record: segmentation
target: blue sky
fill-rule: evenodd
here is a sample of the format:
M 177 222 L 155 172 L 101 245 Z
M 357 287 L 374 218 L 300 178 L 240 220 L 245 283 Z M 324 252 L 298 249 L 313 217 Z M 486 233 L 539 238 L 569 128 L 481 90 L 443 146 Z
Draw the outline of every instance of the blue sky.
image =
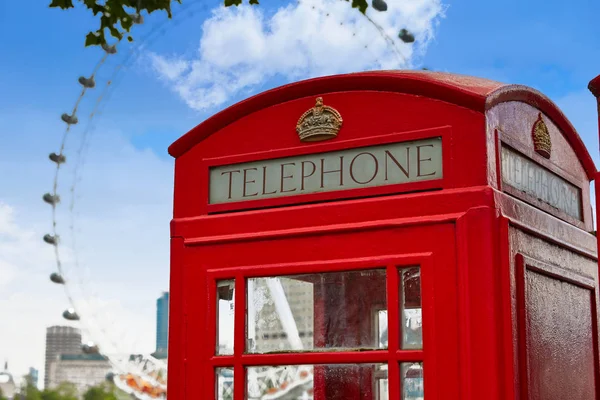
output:
M 378 68 L 375 57 L 386 67 L 399 68 L 398 60 L 369 24 L 343 2 L 330 0 L 332 17 L 325 18 L 323 10 L 302 11 L 294 1 L 263 0 L 260 8 L 214 11 L 220 0 L 186 0 L 174 9 L 175 18 L 167 24 L 163 35 L 157 28 L 165 16 L 151 16 L 133 32 L 137 40 L 109 58 L 97 75 L 98 86 L 86 95 L 79 113 L 81 122 L 74 129 L 67 147 L 68 160 L 75 160 L 89 114 L 116 66 L 123 63 L 128 52 L 150 33 L 157 37 L 146 42 L 142 52 L 118 74 L 95 126 L 77 192 L 75 239 L 79 245 L 73 246 L 68 228 L 71 215 L 63 204 L 59 213 L 66 267 L 80 285 L 74 288 L 82 308 L 95 316 L 90 329 L 111 324 L 114 337 L 129 332 L 129 342 L 151 352 L 154 340 L 154 301 L 168 285 L 168 222 L 171 216 L 172 161 L 165 150 L 169 144 L 210 115 L 247 96 L 290 81 L 323 74 Z M 50 213 L 40 196 L 51 188 L 53 171 L 46 155 L 57 150 L 64 130 L 60 115 L 71 110 L 81 89 L 76 78 L 89 75 L 103 51 L 83 46 L 85 34 L 96 27 L 96 20 L 83 8 L 65 12 L 47 7 L 47 1 L 0 1 L 0 165 L 4 190 L 0 192 L 0 251 L 0 297 L 0 313 L 16 318 L 11 328 L 0 331 L 0 360 L 7 357 L 19 375 L 32 366 L 42 369 L 45 325 L 63 322 L 59 314 L 68 306 L 61 291 L 50 284 L 46 276 L 53 271 L 52 251 L 39 240 L 50 228 Z M 557 102 L 581 134 L 595 160 L 599 161 L 595 101 L 585 87 L 600 71 L 600 24 L 593 21 L 600 13 L 600 2 L 589 0 L 560 1 L 508 0 L 498 2 L 471 0 L 388 0 L 391 12 L 377 20 L 391 32 L 407 25 L 418 36 L 416 46 L 398 45 L 411 66 L 465 74 L 535 87 Z M 73 171 L 69 165 L 59 181 L 66 199 Z M 344 28 L 333 27 L 332 20 L 345 22 Z M 22 338 L 24 328 L 36 339 Z

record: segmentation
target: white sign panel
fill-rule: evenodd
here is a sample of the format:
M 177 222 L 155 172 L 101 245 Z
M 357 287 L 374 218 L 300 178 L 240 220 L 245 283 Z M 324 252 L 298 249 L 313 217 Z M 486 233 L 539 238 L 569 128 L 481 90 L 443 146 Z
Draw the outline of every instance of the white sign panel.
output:
M 547 169 L 525 157 L 515 151 L 503 146 L 502 149 L 502 179 L 504 183 L 529 195 L 581 221 L 581 209 L 582 207 L 580 189 Z
M 440 137 L 407 142 L 395 143 L 322 153 L 297 156 L 215 167 L 210 168 L 209 203 L 214 204 L 306 194 L 432 180 L 442 178 L 442 141 Z

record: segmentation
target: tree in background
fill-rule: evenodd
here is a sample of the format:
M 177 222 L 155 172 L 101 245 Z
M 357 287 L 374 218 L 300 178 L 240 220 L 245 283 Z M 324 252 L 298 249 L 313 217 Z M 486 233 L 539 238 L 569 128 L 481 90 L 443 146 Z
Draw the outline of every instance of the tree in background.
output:
M 74 384 L 66 382 L 63 382 L 54 389 L 47 389 L 41 392 L 41 400 L 78 400 L 77 390 Z
M 114 387 L 108 384 L 103 384 L 93 387 L 89 388 L 83 396 L 83 400 L 118 400 L 118 399 L 114 392 Z
M 100 28 L 86 35 L 85 46 L 100 45 L 109 50 L 105 34 L 106 30 L 113 37 L 120 41 L 126 34 L 129 41 L 134 41 L 129 32 L 134 24 L 143 22 L 143 13 L 151 14 L 156 11 L 165 11 L 169 18 L 172 18 L 171 5 L 175 1 L 181 4 L 181 0 L 78 0 L 96 16 L 100 17 Z M 65 9 L 74 8 L 73 0 L 51 0 L 50 7 Z M 353 8 L 357 8 L 361 13 L 365 14 L 369 6 L 367 0 L 339 0 L 350 2 Z M 251 5 L 259 5 L 259 0 L 223 0 L 226 7 L 240 5 L 246 1 Z M 387 11 L 387 5 L 384 0 L 372 0 L 372 7 L 378 11 Z M 281 0 L 273 0 L 275 5 Z M 187 0 L 191 1 L 205 1 L 203 0 Z
M 6 399 L 8 398 L 4 397 L 2 389 L 0 387 L 0 400 L 8 400 Z

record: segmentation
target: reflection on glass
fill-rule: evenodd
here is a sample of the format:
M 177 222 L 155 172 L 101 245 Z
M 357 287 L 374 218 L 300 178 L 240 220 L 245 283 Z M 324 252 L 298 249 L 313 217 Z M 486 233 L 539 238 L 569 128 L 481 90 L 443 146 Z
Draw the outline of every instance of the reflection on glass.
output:
M 375 387 L 377 391 L 375 395 L 375 399 L 388 399 L 389 395 L 388 376 L 388 364 L 377 364 L 375 370 L 374 376 L 375 382 Z
M 263 353 L 287 351 L 329 350 L 366 348 L 373 349 L 384 348 L 372 324 L 378 317 L 378 310 L 387 309 L 385 270 L 370 270 L 334 272 L 278 277 L 252 278 L 247 280 L 247 353 Z
M 423 363 L 401 363 L 401 378 L 402 400 L 424 400 L 423 370 Z
M 379 348 L 388 348 L 388 325 L 387 310 L 379 310 L 377 314 L 377 322 L 378 332 L 379 344 Z
M 276 400 L 295 400 L 302 399 L 311 400 L 315 398 L 331 400 L 362 400 L 366 398 L 377 400 L 388 400 L 387 381 L 387 368 L 383 369 L 383 364 L 347 364 L 335 365 L 299 365 L 252 367 L 247 367 L 247 400 Z M 378 382 L 373 386 L 373 376 Z M 373 393 L 373 396 L 364 396 L 368 393 Z
M 233 280 L 217 281 L 217 346 L 216 353 L 219 355 L 229 355 L 233 354 L 234 333 L 234 289 L 235 285 Z
M 216 400 L 233 400 L 233 368 L 216 368 L 215 370 L 216 380 Z
M 400 269 L 400 309 L 402 325 L 401 326 L 401 343 L 402 349 L 420 349 L 423 347 L 422 342 L 422 318 L 421 289 L 420 268 L 416 267 Z

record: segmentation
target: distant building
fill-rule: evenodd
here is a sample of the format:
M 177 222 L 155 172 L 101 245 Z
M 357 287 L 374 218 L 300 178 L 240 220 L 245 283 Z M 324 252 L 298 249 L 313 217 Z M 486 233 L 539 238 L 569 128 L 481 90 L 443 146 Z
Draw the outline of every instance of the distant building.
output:
M 80 330 L 76 328 L 65 326 L 53 326 L 47 328 L 46 335 L 45 373 L 44 380 L 44 388 L 48 388 L 50 382 L 49 377 L 50 363 L 58 358 L 62 354 L 81 354 L 81 349 L 82 339 Z
M 266 286 L 266 279 L 256 279 L 254 291 L 255 295 L 269 300 L 264 303 L 261 309 L 257 310 L 256 323 L 255 350 L 262 353 L 289 349 L 289 341 L 278 316 L 274 301 Z M 281 283 L 296 325 L 300 339 L 305 349 L 313 349 L 314 320 L 313 284 L 295 279 L 280 278 Z
M 37 388 L 38 386 L 39 375 L 39 371 L 36 369 L 32 367 L 29 368 L 28 378 L 30 382 L 33 386 Z
M 4 397 L 8 398 L 9 400 L 13 399 L 16 394 L 17 390 L 17 386 L 14 380 L 12 374 L 8 370 L 8 362 L 5 362 L 4 366 L 4 370 L 0 372 L 0 389 Z
M 169 308 L 169 292 L 163 292 L 162 296 L 157 299 L 157 313 L 156 336 L 156 353 L 165 356 L 160 358 L 165 358 L 167 354 L 168 344 L 168 330 Z
M 50 389 L 57 386 L 61 383 L 66 382 L 74 384 L 78 391 L 79 395 L 83 395 L 89 387 L 95 386 L 105 382 L 106 376 L 111 370 L 111 366 L 107 358 L 99 354 L 62 354 L 50 363 L 48 376 Z

